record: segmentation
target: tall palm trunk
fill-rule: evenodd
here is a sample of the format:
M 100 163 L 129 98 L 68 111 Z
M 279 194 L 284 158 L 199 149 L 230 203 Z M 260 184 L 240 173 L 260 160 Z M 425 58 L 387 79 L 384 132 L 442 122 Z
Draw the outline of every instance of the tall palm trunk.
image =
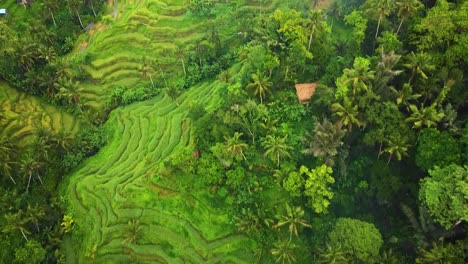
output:
M 97 16 L 94 8 L 93 1 L 94 0 L 90 0 L 91 4 L 91 7 L 95 18 Z
M 57 27 L 57 26 L 54 15 L 51 9 L 49 8 L 48 8 L 50 13 L 55 27 Z
M 404 19 L 405 18 L 402 18 L 396 33 L 398 35 L 399 32 L 403 23 Z
M 182 58 L 181 60 L 184 74 L 185 77 L 187 75 L 185 65 L 184 59 Z
M 79 20 L 80 24 L 82 29 L 84 29 L 84 28 L 81 18 L 77 9 L 75 7 L 75 11 Z
M 26 241 L 28 241 L 28 240 L 22 228 L 20 228 L 20 232 L 21 232 Z
M 311 44 L 313 37 L 313 33 L 314 35 L 315 28 L 313 28 L 311 33 L 309 37 L 308 47 L 308 51 L 310 51 Z
M 380 26 L 382 17 L 382 15 L 380 15 L 379 18 L 376 32 L 375 37 L 376 40 L 379 32 L 379 30 Z

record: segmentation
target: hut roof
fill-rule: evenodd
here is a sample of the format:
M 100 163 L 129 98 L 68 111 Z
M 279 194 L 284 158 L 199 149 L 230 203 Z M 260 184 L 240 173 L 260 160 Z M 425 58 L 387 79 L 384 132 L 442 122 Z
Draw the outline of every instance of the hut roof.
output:
M 313 95 L 315 91 L 318 84 L 318 83 L 314 82 L 316 83 L 307 83 L 297 84 L 295 85 L 297 97 L 298 97 L 300 103 L 303 104 L 308 103 Z
M 7 14 L 7 10 L 3 8 L 1 8 L 0 11 L 0 15 L 6 15 Z

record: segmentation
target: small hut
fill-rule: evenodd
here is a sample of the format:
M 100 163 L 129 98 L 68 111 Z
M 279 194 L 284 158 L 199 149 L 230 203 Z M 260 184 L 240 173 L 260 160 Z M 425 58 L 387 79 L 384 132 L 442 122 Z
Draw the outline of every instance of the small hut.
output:
M 319 83 L 304 83 L 300 84 L 296 84 L 295 86 L 298 99 L 301 104 L 305 104 L 309 103 L 315 91 L 318 84 Z
M 0 10 L 0 16 L 6 16 L 8 13 L 6 9 L 2 8 Z

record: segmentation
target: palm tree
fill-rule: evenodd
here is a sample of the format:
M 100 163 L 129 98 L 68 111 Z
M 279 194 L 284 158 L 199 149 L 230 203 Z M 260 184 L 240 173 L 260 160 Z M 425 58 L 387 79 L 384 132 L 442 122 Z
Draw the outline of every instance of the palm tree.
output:
M 279 228 L 283 226 L 288 226 L 289 234 L 290 232 L 290 237 L 289 242 L 292 238 L 292 234 L 296 235 L 297 238 L 298 234 L 298 229 L 301 225 L 303 227 L 307 227 L 311 228 L 311 225 L 307 224 L 305 220 L 303 219 L 304 217 L 304 210 L 299 206 L 292 208 L 287 204 L 286 203 L 285 209 L 285 213 L 284 215 L 276 216 L 279 220 L 277 224 L 272 227 L 275 228 Z
M 185 58 L 186 52 L 184 48 L 181 46 L 183 45 L 178 43 L 176 46 L 175 55 L 176 59 L 180 60 L 181 62 L 184 74 L 185 77 L 187 75 L 185 65 Z
M 145 79 L 149 76 L 151 82 L 153 87 L 154 87 L 154 83 L 152 78 L 151 75 L 154 71 L 153 65 L 148 61 L 146 57 L 143 57 L 142 61 L 144 61 L 139 69 L 140 73 L 141 72 L 143 79 Z
M 395 10 L 395 0 L 367 0 L 364 5 L 365 11 L 370 15 L 377 18 L 378 19 L 378 23 L 375 36 L 375 39 L 377 39 L 381 22 Z
M 257 71 L 256 73 L 252 74 L 252 78 L 253 82 L 247 85 L 247 89 L 253 89 L 254 96 L 255 95 L 259 95 L 261 104 L 263 102 L 263 98 L 267 95 L 265 94 L 270 92 L 269 89 L 272 85 L 272 82 L 270 82 L 268 77 L 264 76 L 263 72 Z
M 26 213 L 26 218 L 28 222 L 30 222 L 34 223 L 37 229 L 37 231 L 40 231 L 39 226 L 39 220 L 45 216 L 45 212 L 44 208 L 37 205 L 33 207 L 28 203 Z
M 138 219 L 131 219 L 130 221 L 129 219 L 127 226 L 125 230 L 125 238 L 123 241 L 123 243 L 130 243 L 134 244 L 138 242 L 141 239 L 142 235 L 142 227 Z
M 78 8 L 83 5 L 83 0 L 67 0 L 67 4 L 69 8 L 70 12 L 71 12 L 72 8 L 74 10 L 79 20 L 79 22 L 81 26 L 81 28 L 84 28 L 81 18 L 79 14 Z
M 337 245 L 336 247 L 332 247 L 327 243 L 325 247 L 318 250 L 318 257 L 319 255 L 318 262 L 320 264 L 346 264 L 351 262 L 347 257 L 345 252 L 342 250 L 341 245 Z
M 26 226 L 27 222 L 26 218 L 23 216 L 23 212 L 24 211 L 20 210 L 18 212 L 14 213 L 8 213 L 4 215 L 4 222 L 2 232 L 7 233 L 12 233 L 18 230 L 19 230 L 26 241 L 28 241 L 27 236 L 25 235 L 30 234 L 29 230 L 27 230 Z
M 57 26 L 54 14 L 55 11 L 58 10 L 59 6 L 59 4 L 58 0 L 44 0 L 43 4 L 44 6 L 49 12 L 53 21 L 54 25 L 54 26 L 58 27 Z
M 274 243 L 274 247 L 271 251 L 272 255 L 277 257 L 277 259 L 274 263 L 283 263 L 281 264 L 287 263 L 291 263 L 296 262 L 296 257 L 294 251 L 297 247 L 295 244 L 285 241 L 280 240 Z
M 355 95 L 357 91 L 363 90 L 368 92 L 369 88 L 368 83 L 375 78 L 375 71 L 370 70 L 369 63 L 367 60 L 360 58 L 356 58 L 353 64 L 353 68 L 349 69 L 347 68 L 343 71 L 345 78 L 344 82 L 348 87 L 351 86 L 353 91 L 353 95 Z
M 263 140 L 262 145 L 266 150 L 264 154 L 264 155 L 268 157 L 272 160 L 275 161 L 275 159 L 278 167 L 280 163 L 280 158 L 288 157 L 292 157 L 291 156 L 289 152 L 292 148 L 291 146 L 287 145 L 286 141 L 287 139 L 287 135 L 282 138 L 278 136 L 267 135 L 265 139 Z
M 93 2 L 95 1 L 92 0 L 86 0 L 86 2 L 90 5 L 93 12 L 94 17 L 96 17 L 97 16 L 95 11 Z
M 397 30 L 396 34 L 398 34 L 402 25 L 404 20 L 412 16 L 420 9 L 424 7 L 424 5 L 418 0 L 398 0 L 396 4 L 398 7 L 398 12 L 397 14 L 400 19 L 401 17 L 401 21 Z
M 80 84 L 77 80 L 75 83 L 72 79 L 64 77 L 62 77 L 58 79 L 58 81 L 54 85 L 59 92 L 57 96 L 65 101 L 70 104 L 73 103 L 77 106 L 80 102 L 80 94 L 83 90 L 83 88 L 80 88 Z
M 408 63 L 402 65 L 411 70 L 411 76 L 408 82 L 411 83 L 416 74 L 420 75 L 423 79 L 428 79 L 427 73 L 431 72 L 431 71 L 435 70 L 435 66 L 431 63 L 432 58 L 426 53 L 420 53 L 414 54 L 416 53 L 412 52 L 407 56 Z
M 397 95 L 396 103 L 399 105 L 404 104 L 407 108 L 407 110 L 409 110 L 408 106 L 411 104 L 409 100 L 416 100 L 422 96 L 421 94 L 417 94 L 413 93 L 413 89 L 410 83 L 404 83 L 401 90 L 396 90 L 395 88 L 391 87 L 392 92 L 396 95 Z
M 20 171 L 24 176 L 28 177 L 28 182 L 26 190 L 26 192 L 28 192 L 31 180 L 34 174 L 37 177 L 41 183 L 42 184 L 43 184 L 42 180 L 40 176 L 40 172 L 45 164 L 39 161 L 37 157 L 32 151 L 28 151 L 24 155 L 20 161 L 19 167 Z
M 56 57 L 56 53 L 53 47 L 51 46 L 41 45 L 43 46 L 40 46 L 37 52 L 38 52 L 38 58 L 44 59 L 47 63 L 55 61 Z
M 339 118 L 338 122 L 340 126 L 345 125 L 346 127 L 347 125 L 350 132 L 352 131 L 352 126 L 356 124 L 359 128 L 360 127 L 364 125 L 364 121 L 360 120 L 358 116 L 359 114 L 358 106 L 353 104 L 346 96 L 344 100 L 343 104 L 338 103 L 334 103 L 331 107 L 332 110 Z
M 37 57 L 37 46 L 33 41 L 29 39 L 30 40 L 26 40 L 19 44 L 20 47 L 18 51 L 19 56 L 18 61 L 25 71 L 29 71 Z
M 436 124 L 446 115 L 442 112 L 438 112 L 435 107 L 435 106 L 426 107 L 422 107 L 419 109 L 414 105 L 410 105 L 409 107 L 412 112 L 411 116 L 405 119 L 406 122 L 413 123 L 413 128 L 429 127 L 428 128 L 438 125 Z
M 231 137 L 227 137 L 225 136 L 224 138 L 226 141 L 225 145 L 227 154 L 232 157 L 236 157 L 240 156 L 245 160 L 247 160 L 244 154 L 244 150 L 247 149 L 248 145 L 242 140 L 240 138 L 243 134 L 244 133 L 235 132 L 233 136 Z
M 342 139 L 346 132 L 346 130 L 343 130 L 339 124 L 333 124 L 325 118 L 322 123 L 318 122 L 315 125 L 313 133 L 308 133 L 308 147 L 303 151 L 307 154 L 312 154 L 316 157 L 323 157 L 327 165 L 332 166 L 334 163 L 333 158 L 337 153 L 337 149 L 343 144 Z
M 380 155 L 383 153 L 388 153 L 389 155 L 387 164 L 389 164 L 393 156 L 395 156 L 399 162 L 401 160 L 403 155 L 407 155 L 407 152 L 410 145 L 405 142 L 404 140 L 400 140 L 390 139 L 391 140 L 386 140 L 386 144 L 387 146 L 378 154 Z
M 315 9 L 310 12 L 309 11 L 309 16 L 306 22 L 308 28 L 310 32 L 309 37 L 308 47 L 308 51 L 310 51 L 310 49 L 313 37 L 315 33 L 324 30 L 325 27 L 323 15 L 321 10 L 315 10 Z
M 1 136 L 0 139 L 0 171 L 1 171 L 3 175 L 8 176 L 13 183 L 16 184 L 16 182 L 12 176 L 13 166 L 16 162 L 14 161 L 15 159 L 15 151 L 16 149 L 10 138 L 8 138 L 5 136 Z

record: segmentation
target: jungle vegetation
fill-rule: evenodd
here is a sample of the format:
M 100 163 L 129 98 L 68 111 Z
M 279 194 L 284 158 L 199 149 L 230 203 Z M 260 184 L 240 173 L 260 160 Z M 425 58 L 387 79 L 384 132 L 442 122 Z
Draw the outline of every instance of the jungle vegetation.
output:
M 468 1 L 458 0 L 108 0 L 47 0 L 25 1 L 7 0 L 0 4 L 9 14 L 0 19 L 0 263 L 394 263 L 468 263 L 468 89 Z M 296 94 L 295 84 L 317 83 L 310 102 L 301 105 Z

